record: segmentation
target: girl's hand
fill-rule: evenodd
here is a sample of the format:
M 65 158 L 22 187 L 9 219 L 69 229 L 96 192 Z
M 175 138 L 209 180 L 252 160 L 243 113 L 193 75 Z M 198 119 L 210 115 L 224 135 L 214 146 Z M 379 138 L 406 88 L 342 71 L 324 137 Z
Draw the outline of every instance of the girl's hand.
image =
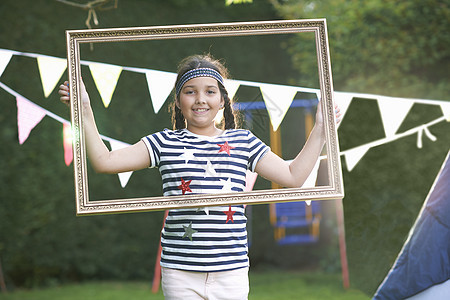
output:
M 65 104 L 69 106 L 70 102 L 69 86 L 69 82 L 65 81 L 62 85 L 59 86 L 59 89 L 60 101 Z M 83 81 L 81 79 L 80 84 L 80 92 L 81 98 L 83 105 L 88 106 L 89 106 L 90 102 L 88 93 L 87 92 Z
M 317 108 L 316 115 L 316 119 L 315 123 L 320 126 L 323 126 L 323 120 L 324 122 L 322 111 L 322 107 L 321 102 L 319 102 Z M 341 122 L 342 118 L 339 106 L 336 103 L 335 105 L 335 116 L 336 124 L 338 124 Z

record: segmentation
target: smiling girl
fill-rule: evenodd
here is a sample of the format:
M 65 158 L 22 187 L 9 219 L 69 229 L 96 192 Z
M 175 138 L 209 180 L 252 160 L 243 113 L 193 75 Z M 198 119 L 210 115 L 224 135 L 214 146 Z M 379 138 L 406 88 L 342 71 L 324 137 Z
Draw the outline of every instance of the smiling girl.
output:
M 325 143 L 325 132 L 320 104 L 316 114 L 316 123 L 304 147 L 293 161 L 288 163 L 273 153 L 270 148 L 248 130 L 237 129 L 231 100 L 224 86 L 227 70 L 220 62 L 207 55 L 197 55 L 186 58 L 180 63 L 175 88 L 175 99 L 172 105 L 172 116 L 173 130 L 164 130 L 144 137 L 134 145 L 110 152 L 101 139 L 96 126 L 88 95 L 82 83 L 81 96 L 83 107 L 84 126 L 88 157 L 97 172 L 114 173 L 137 170 L 150 167 L 157 167 L 162 177 L 164 196 L 237 192 L 244 191 L 246 173 L 249 169 L 269 180 L 286 187 L 301 187 L 311 172 Z M 249 263 L 247 242 L 246 219 L 243 205 L 200 208 L 172 209 L 169 213 L 162 231 L 161 244 L 163 249 L 161 257 L 162 277 L 162 287 L 166 299 L 247 299 L 249 291 L 248 274 Z M 69 103 L 67 82 L 60 87 L 61 102 Z M 224 109 L 224 121 L 223 128 L 216 127 L 215 118 L 218 112 Z M 340 113 L 337 108 L 336 117 L 339 122 Z

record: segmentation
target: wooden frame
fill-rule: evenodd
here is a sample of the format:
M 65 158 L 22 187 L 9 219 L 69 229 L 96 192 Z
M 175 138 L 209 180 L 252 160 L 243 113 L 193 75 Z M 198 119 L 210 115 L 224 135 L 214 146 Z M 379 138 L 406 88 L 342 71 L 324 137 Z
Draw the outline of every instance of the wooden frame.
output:
M 342 199 L 344 195 L 336 125 L 334 114 L 333 91 L 326 23 L 325 19 L 314 20 L 295 20 L 188 25 L 86 30 L 70 30 L 66 32 L 71 104 L 71 119 L 73 131 L 74 163 L 76 210 L 77 215 L 146 211 L 217 205 L 246 204 L 267 203 L 272 202 L 335 199 Z M 82 108 L 79 98 L 79 84 L 81 72 L 80 61 L 80 44 L 85 43 L 177 39 L 278 34 L 297 34 L 303 32 L 313 32 L 315 37 L 320 86 L 320 94 L 326 128 L 326 141 L 328 177 L 329 185 L 310 188 L 296 188 L 261 190 L 228 194 L 211 194 L 187 196 L 137 198 L 90 201 L 88 191 L 87 166 L 83 127 Z

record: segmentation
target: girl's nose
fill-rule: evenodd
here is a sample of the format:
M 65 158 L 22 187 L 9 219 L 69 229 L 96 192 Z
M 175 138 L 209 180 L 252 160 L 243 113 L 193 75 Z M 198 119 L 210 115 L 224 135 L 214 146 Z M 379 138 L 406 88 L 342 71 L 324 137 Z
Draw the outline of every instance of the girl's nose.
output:
M 206 103 L 205 96 L 204 96 L 200 94 L 196 97 L 196 102 L 197 104 L 201 104 Z

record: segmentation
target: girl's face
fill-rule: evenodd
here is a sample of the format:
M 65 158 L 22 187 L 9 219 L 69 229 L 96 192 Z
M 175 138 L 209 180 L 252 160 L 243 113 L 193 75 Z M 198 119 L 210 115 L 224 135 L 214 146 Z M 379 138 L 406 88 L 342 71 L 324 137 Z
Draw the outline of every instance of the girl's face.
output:
M 193 133 L 205 135 L 213 135 L 218 134 L 214 124 L 214 120 L 218 112 L 223 106 L 224 100 L 220 92 L 217 80 L 210 77 L 196 77 L 186 82 L 182 88 L 179 95 L 179 99 L 176 104 L 181 111 L 187 123 L 187 129 Z

